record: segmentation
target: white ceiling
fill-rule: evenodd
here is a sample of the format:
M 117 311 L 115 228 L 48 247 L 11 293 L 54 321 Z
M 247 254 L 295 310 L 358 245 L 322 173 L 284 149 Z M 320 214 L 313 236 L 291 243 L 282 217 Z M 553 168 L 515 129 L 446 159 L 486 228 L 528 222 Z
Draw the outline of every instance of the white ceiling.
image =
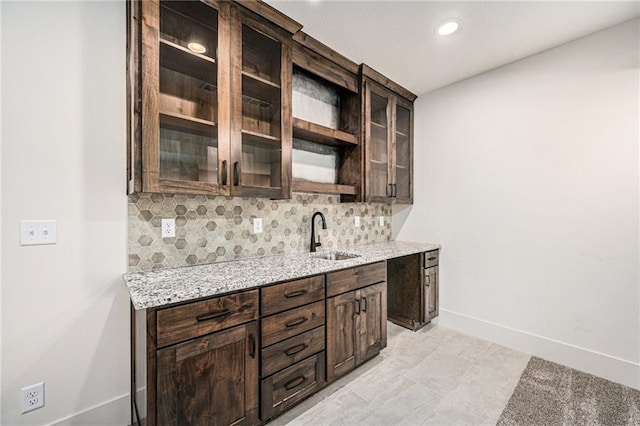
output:
M 617 2 L 571 1 L 410 1 L 388 0 L 383 1 L 265 0 L 270 4 L 302 24 L 304 31 L 355 62 L 367 64 L 418 95 L 525 57 L 628 20 L 640 16 L 640 1 Z M 456 18 L 462 21 L 462 29 L 450 37 L 437 36 L 434 32 L 436 25 L 448 18 Z

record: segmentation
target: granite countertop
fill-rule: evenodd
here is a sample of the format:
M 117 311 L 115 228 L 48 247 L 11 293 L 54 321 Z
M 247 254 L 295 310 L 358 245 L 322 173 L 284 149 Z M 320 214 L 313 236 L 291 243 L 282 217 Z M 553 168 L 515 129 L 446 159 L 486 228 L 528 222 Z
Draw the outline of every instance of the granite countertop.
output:
M 225 262 L 125 274 L 124 279 L 128 288 L 135 310 L 151 308 L 242 290 L 259 287 L 265 285 L 320 274 L 406 255 L 438 249 L 441 245 L 412 242 L 391 241 L 387 242 L 352 246 L 346 249 L 337 249 L 333 251 L 356 254 L 361 257 L 337 261 L 330 261 L 313 257 L 316 253 L 299 253 L 250 258 Z

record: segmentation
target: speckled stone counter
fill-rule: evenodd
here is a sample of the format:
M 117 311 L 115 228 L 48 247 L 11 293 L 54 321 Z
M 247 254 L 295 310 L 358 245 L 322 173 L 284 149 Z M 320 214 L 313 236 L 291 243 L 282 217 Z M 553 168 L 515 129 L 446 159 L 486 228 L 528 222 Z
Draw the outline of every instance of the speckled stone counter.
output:
M 144 272 L 126 273 L 124 277 L 135 309 L 152 308 L 261 286 L 265 285 L 329 272 L 416 253 L 439 249 L 441 245 L 423 243 L 393 241 L 389 242 L 352 246 L 345 250 L 335 250 L 360 256 L 351 259 L 331 261 L 314 257 L 315 253 L 305 253 L 287 254 L 253 258 L 203 265 L 175 268 Z

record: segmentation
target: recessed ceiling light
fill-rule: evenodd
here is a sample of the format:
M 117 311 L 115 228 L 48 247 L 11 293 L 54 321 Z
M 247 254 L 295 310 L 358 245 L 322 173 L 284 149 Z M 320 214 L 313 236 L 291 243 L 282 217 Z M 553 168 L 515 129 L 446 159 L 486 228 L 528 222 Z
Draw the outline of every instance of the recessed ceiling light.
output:
M 189 42 L 187 46 L 189 50 L 190 50 L 195 53 L 202 54 L 206 52 L 206 47 L 203 45 L 199 43 L 195 42 Z
M 436 34 L 443 36 L 447 36 L 452 34 L 459 30 L 461 24 L 459 20 L 453 19 L 449 19 L 439 24 L 436 28 Z

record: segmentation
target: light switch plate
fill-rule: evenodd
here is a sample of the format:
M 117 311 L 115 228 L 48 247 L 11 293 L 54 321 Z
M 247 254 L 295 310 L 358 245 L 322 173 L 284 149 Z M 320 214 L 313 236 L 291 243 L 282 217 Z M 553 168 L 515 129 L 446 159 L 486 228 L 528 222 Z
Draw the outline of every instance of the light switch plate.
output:
M 254 234 L 262 233 L 263 231 L 263 227 L 262 218 L 254 218 L 253 220 L 254 230 Z
M 57 231 L 56 220 L 22 220 L 20 223 L 20 245 L 24 246 L 31 245 L 45 245 L 56 244 L 57 238 Z
M 355 216 L 354 219 L 354 226 L 356 227 L 360 227 L 361 225 L 360 216 Z

